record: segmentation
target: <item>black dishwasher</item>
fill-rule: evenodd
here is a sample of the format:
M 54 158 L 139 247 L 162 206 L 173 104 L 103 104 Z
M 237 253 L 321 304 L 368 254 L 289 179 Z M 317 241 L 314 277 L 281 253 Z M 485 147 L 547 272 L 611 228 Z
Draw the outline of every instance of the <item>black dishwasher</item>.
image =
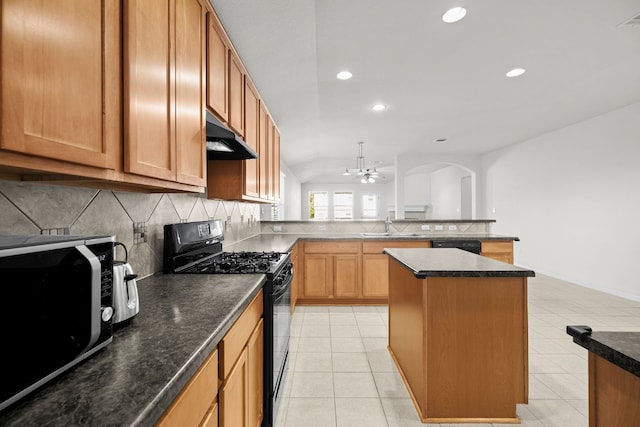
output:
M 460 249 L 476 254 L 480 254 L 481 250 L 481 241 L 477 240 L 448 239 L 444 240 L 432 240 L 431 242 L 432 248 L 455 248 Z

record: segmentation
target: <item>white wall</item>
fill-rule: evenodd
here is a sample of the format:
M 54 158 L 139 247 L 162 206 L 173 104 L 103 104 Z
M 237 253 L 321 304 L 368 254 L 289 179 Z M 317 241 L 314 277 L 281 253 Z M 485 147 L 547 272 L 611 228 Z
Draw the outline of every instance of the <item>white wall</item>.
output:
M 288 167 L 286 164 L 281 161 L 281 172 L 285 174 L 284 185 L 284 212 L 281 212 L 280 220 L 298 220 L 302 219 L 301 212 L 302 203 L 301 196 L 301 183 L 292 171 Z
M 469 172 L 459 167 L 450 166 L 431 173 L 431 198 L 432 208 L 430 218 L 441 219 L 461 219 L 461 177 L 471 176 Z
M 310 191 L 325 191 L 329 192 L 329 219 L 333 219 L 333 200 L 332 193 L 336 191 L 351 191 L 354 195 L 354 219 L 360 219 L 361 207 L 361 195 L 371 193 L 379 195 L 380 199 L 378 219 L 384 219 L 387 215 L 386 207 L 392 204 L 393 200 L 389 198 L 389 184 L 362 184 L 358 183 L 350 184 L 343 184 L 331 183 L 325 184 L 309 183 L 305 183 L 301 185 L 302 199 L 302 219 L 308 219 L 309 206 L 308 205 L 308 195 Z
M 404 197 L 405 205 L 429 205 L 431 202 L 431 173 L 422 172 L 421 173 L 407 174 L 405 177 L 404 187 L 405 191 Z
M 515 262 L 548 275 L 640 301 L 640 277 L 637 266 L 640 261 L 640 166 L 640 144 L 638 128 L 640 121 L 640 102 L 621 109 L 483 156 L 482 160 L 485 183 L 485 216 L 497 219 L 493 229 L 495 233 L 519 236 L 521 240 L 515 244 Z

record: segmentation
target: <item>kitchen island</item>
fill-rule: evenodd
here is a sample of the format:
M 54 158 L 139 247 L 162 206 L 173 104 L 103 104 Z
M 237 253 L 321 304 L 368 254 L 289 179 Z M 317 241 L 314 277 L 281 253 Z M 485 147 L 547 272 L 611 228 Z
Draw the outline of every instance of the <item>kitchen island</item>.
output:
M 516 404 L 528 402 L 528 362 L 527 277 L 533 277 L 535 272 L 456 249 L 387 249 L 383 250 L 389 257 L 389 350 L 402 376 L 422 421 L 433 423 L 452 422 L 517 423 Z
M 589 427 L 606 426 L 640 426 L 640 403 L 638 399 L 640 395 L 640 333 L 616 331 L 612 332 L 601 331 L 593 332 L 589 326 L 567 326 L 567 333 L 572 336 L 574 342 L 589 351 Z

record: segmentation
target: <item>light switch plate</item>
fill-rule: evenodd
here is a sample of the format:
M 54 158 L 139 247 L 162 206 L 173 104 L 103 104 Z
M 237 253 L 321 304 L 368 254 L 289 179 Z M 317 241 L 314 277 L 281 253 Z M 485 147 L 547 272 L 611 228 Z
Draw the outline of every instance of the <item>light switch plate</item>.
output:
M 430 226 L 427 224 L 422 224 L 421 226 L 421 230 L 424 231 L 428 231 L 430 230 Z
M 453 231 L 457 230 L 457 226 L 455 225 L 449 225 L 448 228 L 449 231 Z
M 444 230 L 444 226 L 440 224 L 434 226 L 435 231 L 440 231 Z

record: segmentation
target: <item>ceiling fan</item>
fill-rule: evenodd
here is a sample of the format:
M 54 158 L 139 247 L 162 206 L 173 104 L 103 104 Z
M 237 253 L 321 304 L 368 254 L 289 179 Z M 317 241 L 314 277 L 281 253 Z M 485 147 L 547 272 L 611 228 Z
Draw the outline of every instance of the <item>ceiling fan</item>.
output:
M 360 182 L 364 184 L 369 183 L 375 183 L 377 178 L 381 178 L 375 167 L 371 168 L 365 167 L 365 159 L 363 153 L 363 141 L 357 143 L 359 148 L 358 155 L 356 158 L 356 168 L 346 168 L 343 174 L 346 176 L 355 175 L 360 178 Z

